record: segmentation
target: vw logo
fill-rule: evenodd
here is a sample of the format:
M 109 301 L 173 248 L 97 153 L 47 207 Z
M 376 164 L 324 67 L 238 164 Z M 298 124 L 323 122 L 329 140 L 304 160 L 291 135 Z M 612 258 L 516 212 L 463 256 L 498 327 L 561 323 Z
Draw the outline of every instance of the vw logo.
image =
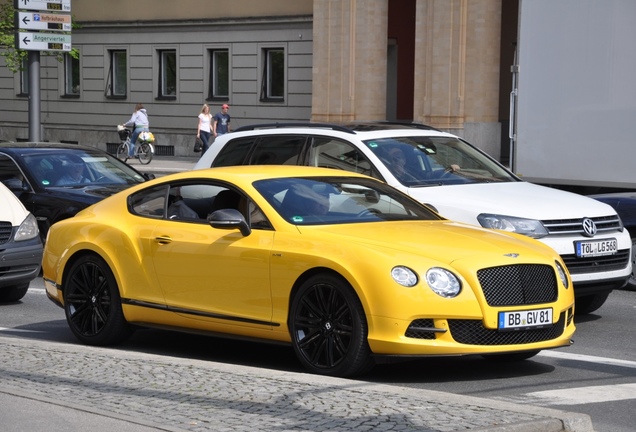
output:
M 589 237 L 593 237 L 597 232 L 597 228 L 594 222 L 594 221 L 589 218 L 584 218 L 582 223 L 584 234 L 585 236 Z

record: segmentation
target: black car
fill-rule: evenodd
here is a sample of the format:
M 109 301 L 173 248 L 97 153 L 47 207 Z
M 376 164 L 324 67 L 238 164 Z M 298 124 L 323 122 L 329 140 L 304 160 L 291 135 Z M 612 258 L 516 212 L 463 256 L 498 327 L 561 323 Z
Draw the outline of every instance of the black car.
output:
M 15 143 L 1 142 L 0 147 L 0 181 L 8 187 L 37 219 L 41 237 L 44 240 L 50 226 L 56 222 L 73 216 L 81 210 L 105 198 L 131 186 L 146 181 L 147 177 L 108 153 L 96 148 L 71 144 L 39 143 Z
M 624 226 L 630 233 L 632 241 L 632 274 L 627 283 L 626 288 L 632 290 L 636 290 L 636 191 L 622 192 L 590 195 L 590 197 L 598 200 L 612 206 L 616 211 L 620 217 Z

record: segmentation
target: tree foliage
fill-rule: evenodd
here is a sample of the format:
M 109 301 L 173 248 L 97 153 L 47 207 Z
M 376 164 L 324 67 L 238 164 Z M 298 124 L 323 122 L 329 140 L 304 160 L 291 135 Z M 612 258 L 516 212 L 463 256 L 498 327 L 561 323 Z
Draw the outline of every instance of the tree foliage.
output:
M 24 61 L 28 55 L 28 51 L 16 49 L 15 42 L 16 27 L 14 18 L 16 11 L 11 0 L 0 0 L 0 56 L 5 58 L 5 62 L 8 69 L 15 73 L 23 69 Z M 57 52 L 45 52 L 45 54 L 52 55 L 56 57 L 58 61 L 63 61 L 63 53 Z M 73 47 L 69 54 L 75 58 L 79 58 L 79 50 Z M 80 27 L 73 21 L 72 28 L 76 28 Z

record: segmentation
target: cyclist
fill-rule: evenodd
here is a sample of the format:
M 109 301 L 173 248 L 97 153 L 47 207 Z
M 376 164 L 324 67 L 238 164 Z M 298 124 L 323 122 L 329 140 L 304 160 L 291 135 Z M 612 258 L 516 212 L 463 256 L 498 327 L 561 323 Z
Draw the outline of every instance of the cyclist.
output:
M 129 156 L 131 159 L 134 155 L 135 144 L 140 133 L 143 132 L 149 132 L 149 121 L 148 116 L 143 104 L 139 103 L 135 106 L 135 110 L 131 117 L 127 122 L 122 125 L 125 127 L 134 126 L 134 129 L 131 138 L 129 149 Z

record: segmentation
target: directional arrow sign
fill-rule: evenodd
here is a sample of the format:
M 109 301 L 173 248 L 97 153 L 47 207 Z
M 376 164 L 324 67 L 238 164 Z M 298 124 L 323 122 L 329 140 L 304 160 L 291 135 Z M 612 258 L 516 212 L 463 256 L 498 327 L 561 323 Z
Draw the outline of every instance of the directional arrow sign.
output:
M 16 45 L 19 49 L 26 50 L 51 51 L 71 51 L 71 35 L 51 33 L 44 33 L 40 32 L 36 33 L 26 32 L 18 32 L 16 35 Z
M 16 27 L 20 29 L 33 30 L 69 31 L 71 31 L 71 15 L 61 14 L 52 14 L 28 12 L 19 12 L 16 16 Z
M 71 0 L 44 0 L 46 1 L 38 0 L 14 0 L 14 8 L 21 10 L 51 11 L 66 12 L 71 12 Z

